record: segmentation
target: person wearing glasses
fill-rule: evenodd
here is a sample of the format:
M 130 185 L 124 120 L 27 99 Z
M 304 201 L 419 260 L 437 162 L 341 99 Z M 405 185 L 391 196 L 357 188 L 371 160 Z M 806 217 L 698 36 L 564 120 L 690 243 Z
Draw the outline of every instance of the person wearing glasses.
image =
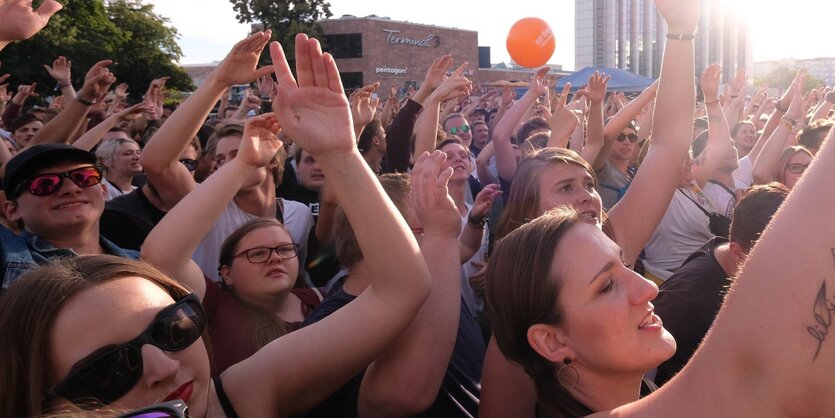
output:
M 270 48 L 279 87 L 275 107 L 277 120 L 255 119 L 253 123 L 263 123 L 242 140 L 241 157 L 231 159 L 223 169 L 239 175 L 207 179 L 227 183 L 231 194 L 282 146 L 275 136 L 280 127 L 315 156 L 334 185 L 339 203 L 354 227 L 369 268 L 369 287 L 352 303 L 322 321 L 273 341 L 248 358 L 211 380 L 206 342 L 200 338 L 208 320 L 197 295 L 148 265 L 107 257 L 82 257 L 53 264 L 21 280 L 4 296 L 0 329 L 0 416 L 28 417 L 52 410 L 75 410 L 106 405 L 118 409 L 131 409 L 176 399 L 185 401 L 192 417 L 227 417 L 294 416 L 318 403 L 387 350 L 390 344 L 409 327 L 433 286 L 428 268 L 405 221 L 385 196 L 377 180 L 356 149 L 348 103 L 332 56 L 322 53 L 319 42 L 300 33 L 295 44 L 298 85 L 277 41 Z M 269 31 L 253 34 L 236 45 L 235 50 L 249 50 L 235 61 L 236 72 L 254 74 L 259 54 L 271 37 Z M 431 208 L 448 204 L 443 183 L 435 181 L 420 201 Z M 454 236 L 426 230 L 424 239 L 454 240 Z
M 19 153 L 7 163 L 3 186 L 8 200 L 4 203 L 4 211 L 8 220 L 22 226 L 21 234 L 16 235 L 4 227 L 0 227 L 0 273 L 2 277 L 2 290 L 6 288 L 26 270 L 39 264 L 46 264 L 57 258 L 96 254 L 110 254 L 137 259 L 138 253 L 120 248 L 100 234 L 99 221 L 105 204 L 106 192 L 102 182 L 103 176 L 95 155 L 66 144 L 39 144 L 31 147 Z
M 231 366 L 250 356 L 269 342 L 298 328 L 307 315 L 321 303 L 322 295 L 314 288 L 293 288 L 300 268 L 298 256 L 299 247 L 283 224 L 274 218 L 256 218 L 246 222 L 224 240 L 217 255 L 221 282 L 217 283 L 206 277 L 191 256 L 204 237 L 208 233 L 250 175 L 252 170 L 243 170 L 239 167 L 250 161 L 256 161 L 256 170 L 271 163 L 279 148 L 255 148 L 249 139 L 276 123 L 273 114 L 269 113 L 249 119 L 242 135 L 243 139 L 236 155 L 224 164 L 198 188 L 184 197 L 149 234 L 142 248 L 142 259 L 192 289 L 206 307 L 208 318 L 208 330 L 213 342 L 213 375 L 221 373 Z
M 797 183 L 814 158 L 812 153 L 803 146 L 792 146 L 786 148 L 781 156 L 779 165 L 782 169 L 779 174 L 776 180 L 783 184 L 790 189 L 794 187 Z

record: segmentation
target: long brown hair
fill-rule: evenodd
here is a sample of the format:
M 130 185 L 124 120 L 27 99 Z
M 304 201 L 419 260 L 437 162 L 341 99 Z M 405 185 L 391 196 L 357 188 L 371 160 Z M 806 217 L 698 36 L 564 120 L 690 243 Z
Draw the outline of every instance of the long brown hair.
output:
M 164 290 L 177 301 L 191 292 L 151 266 L 137 261 L 108 255 L 69 258 L 37 268 L 25 274 L 12 284 L 0 300 L 0 415 L 7 417 L 27 417 L 47 412 L 48 407 L 43 402 L 49 371 L 52 367 L 50 356 L 51 349 L 50 334 L 56 318 L 64 303 L 77 293 L 116 279 L 135 276 L 149 280 Z
M 543 172 L 555 164 L 563 164 L 579 166 L 584 169 L 592 176 L 595 188 L 597 188 L 597 179 L 591 166 L 576 152 L 563 148 L 552 147 L 534 151 L 522 158 L 515 173 L 505 207 L 499 222 L 496 234 L 496 240 L 500 239 L 527 222 L 541 215 L 538 211 L 540 201 L 539 190 L 539 182 Z
M 253 344 L 259 349 L 274 340 L 290 332 L 288 324 L 279 318 L 272 312 L 243 300 L 232 288 L 227 286 L 225 280 L 221 277 L 223 288 L 228 291 L 249 311 L 254 324 Z M 254 230 L 270 227 L 279 227 L 292 237 L 289 231 L 281 222 L 274 218 L 256 218 L 245 223 L 226 238 L 221 246 L 219 262 L 220 267 L 231 266 L 238 248 L 237 247 L 241 240 Z
M 498 347 L 506 358 L 521 365 L 534 380 L 538 394 L 537 417 L 580 417 L 593 412 L 578 401 L 558 383 L 556 378 L 557 366 L 537 353 L 528 342 L 527 335 L 528 329 L 535 324 L 561 325 L 564 317 L 562 310 L 556 303 L 563 281 L 551 267 L 557 246 L 568 230 L 584 220 L 573 208 L 563 206 L 553 210 L 517 228 L 499 241 L 488 265 L 485 294 L 487 310 Z

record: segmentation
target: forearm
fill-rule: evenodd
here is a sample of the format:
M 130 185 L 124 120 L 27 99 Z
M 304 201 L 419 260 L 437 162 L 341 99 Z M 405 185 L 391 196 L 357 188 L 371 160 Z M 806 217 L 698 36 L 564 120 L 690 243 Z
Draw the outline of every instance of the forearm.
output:
M 113 115 L 101 122 L 85 133 L 71 144 L 75 147 L 89 151 L 95 147 L 109 130 L 120 122 L 121 118 L 117 113 L 117 115 Z
M 62 85 L 60 89 L 63 97 L 64 97 L 65 103 L 69 103 L 71 100 L 75 98 L 77 94 L 72 85 L 69 81 L 64 85 Z
M 830 111 L 832 108 L 833 103 L 825 99 L 817 108 L 812 118 L 812 121 L 820 119 L 827 119 Z
M 369 367 L 363 379 L 358 402 L 358 417 L 404 417 L 417 415 L 431 406 L 437 396 L 448 366 L 455 343 L 460 314 L 460 261 L 456 255 L 458 243 L 456 239 L 426 235 L 423 240 L 421 251 L 433 281 L 432 291 L 407 330 L 386 352 Z
M 424 111 L 419 116 L 415 125 L 415 132 L 416 136 L 414 153 L 415 157 L 422 155 L 423 151 L 431 153 L 435 148 L 439 121 L 439 111 L 440 103 L 438 99 L 430 97 L 427 101 Z
M 604 128 L 604 138 L 613 140 L 617 138 L 623 131 L 640 113 L 642 109 L 652 101 L 660 90 L 660 80 L 655 83 L 646 89 L 637 97 L 621 108 L 608 122 Z M 675 48 L 682 48 L 686 49 L 686 46 L 680 45 Z M 686 104 L 677 104 L 677 106 L 686 106 Z M 668 43 L 668 49 L 676 49 L 669 47 L 670 43 Z M 695 70 L 689 72 L 694 74 Z M 693 95 L 695 96 L 695 89 Z M 693 101 L 695 104 L 695 97 Z
M 765 184 L 774 180 L 774 175 L 776 171 L 779 158 L 782 152 L 784 143 L 791 132 L 787 126 L 780 124 L 774 132 L 767 139 L 759 154 L 754 161 L 752 173 L 754 184 Z
M 91 107 L 79 100 L 95 100 L 83 97 L 78 97 L 65 104 L 64 109 L 48 123 L 43 126 L 34 136 L 27 146 L 27 148 L 37 144 L 48 143 L 68 143 L 71 137 L 87 119 L 85 119 Z
M 701 188 L 713 177 L 720 166 L 723 159 L 725 159 L 731 146 L 730 132 L 722 109 L 717 102 L 713 102 L 707 105 L 708 119 L 708 141 L 704 151 L 705 155 L 704 160 L 698 165 L 694 165 L 693 170 L 698 184 Z M 706 100 L 707 103 L 712 100 Z
M 461 265 L 474 256 L 476 252 L 480 249 L 483 238 L 484 230 L 483 226 L 477 226 L 472 224 L 468 221 L 463 229 L 461 236 L 459 237 L 460 247 L 460 255 L 459 260 Z
M 326 181 L 319 196 L 319 214 L 315 229 L 315 234 L 318 241 L 321 246 L 327 246 L 333 241 L 333 237 L 336 217 L 336 213 L 338 209 L 338 204 L 335 196 Z
M 418 115 L 423 108 L 420 103 L 410 99 L 397 114 L 386 132 L 386 140 L 387 144 L 386 155 L 387 168 L 389 172 L 407 172 L 408 170 L 410 151 L 410 140 Z
M 481 151 L 476 159 L 477 176 L 479 181 L 482 185 L 496 183 L 499 181 L 493 177 L 489 170 L 489 163 L 490 157 L 494 155 L 494 146 L 492 140 Z
M 22 106 L 18 104 L 13 101 L 9 101 L 6 105 L 3 111 L 2 116 L 2 120 L 5 126 L 10 127 L 15 120 L 20 116 L 21 112 Z
M 586 161 L 597 162 L 597 157 L 604 145 L 604 136 L 603 132 L 604 128 L 602 102 L 593 102 L 590 104 L 587 125 L 586 143 L 582 150 L 581 155 Z
M 582 152 L 585 146 L 586 134 L 586 129 L 585 124 L 582 120 L 574 131 L 569 142 L 570 149 L 578 153 L 578 154 Z M 598 153 L 600 152 L 598 149 Z

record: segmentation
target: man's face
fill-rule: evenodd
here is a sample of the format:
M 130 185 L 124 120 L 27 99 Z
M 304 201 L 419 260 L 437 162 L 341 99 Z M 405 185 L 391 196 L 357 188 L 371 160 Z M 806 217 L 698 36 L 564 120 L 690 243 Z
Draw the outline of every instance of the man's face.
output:
M 87 187 L 80 187 L 68 178 L 63 178 L 57 192 L 42 196 L 36 196 L 25 190 L 14 202 L 6 202 L 4 207 L 7 218 L 14 222 L 22 220 L 26 229 L 34 234 L 48 239 L 54 236 L 81 229 L 89 228 L 97 224 L 104 209 L 106 194 L 106 189 L 101 183 Z M 69 162 L 54 165 L 37 171 L 32 177 L 50 173 L 61 173 L 92 165 L 88 163 Z
M 324 174 L 312 155 L 303 150 L 300 155 L 300 161 L 297 162 L 299 179 L 300 184 L 307 189 L 319 192 L 324 184 L 325 180 Z
M 477 123 L 473 125 L 471 130 L 473 143 L 477 148 L 482 149 L 488 144 L 489 140 L 489 130 L 486 124 L 482 123 Z
M 32 121 L 17 128 L 12 134 L 12 139 L 14 139 L 17 145 L 21 148 L 27 145 L 29 142 L 42 127 L 43 123 L 39 121 Z
M 472 134 L 468 122 L 462 117 L 455 117 L 446 121 L 444 125 L 444 129 L 447 134 L 454 135 L 460 138 L 466 147 L 469 147 L 472 140 Z

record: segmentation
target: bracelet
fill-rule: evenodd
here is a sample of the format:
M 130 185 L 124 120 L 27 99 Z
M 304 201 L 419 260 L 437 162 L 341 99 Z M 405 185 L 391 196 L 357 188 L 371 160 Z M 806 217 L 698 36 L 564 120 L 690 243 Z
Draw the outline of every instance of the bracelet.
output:
M 487 221 L 486 217 L 475 218 L 471 215 L 468 215 L 467 221 L 469 225 L 470 225 L 477 228 L 483 228 Z
M 735 99 L 738 98 L 738 95 L 731 95 L 730 97 L 731 99 Z
M 56 91 L 60 90 L 69 86 L 71 86 L 71 83 L 68 81 L 58 81 L 54 90 Z
M 708 105 L 716 104 L 720 103 L 720 100 L 718 98 L 710 101 L 706 101 L 704 102 L 705 106 L 710 106 Z
M 695 33 L 675 34 L 669 33 L 666 35 L 666 39 L 670 40 L 687 41 L 694 40 L 695 38 Z
M 783 116 L 785 117 L 782 117 L 780 123 L 787 127 L 788 129 L 793 130 L 795 129 L 797 125 L 797 121 L 787 116 Z
M 92 106 L 94 103 L 95 105 L 95 99 L 92 101 L 85 99 L 84 99 L 77 95 L 74 99 L 80 103 L 86 106 Z

